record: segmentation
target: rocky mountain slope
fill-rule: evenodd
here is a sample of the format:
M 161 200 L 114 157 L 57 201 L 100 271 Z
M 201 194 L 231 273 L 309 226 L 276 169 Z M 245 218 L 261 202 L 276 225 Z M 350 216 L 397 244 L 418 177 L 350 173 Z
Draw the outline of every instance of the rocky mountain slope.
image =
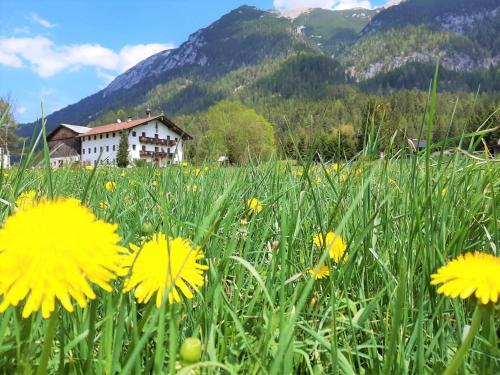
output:
M 425 86 L 418 75 L 439 59 L 445 70 L 456 73 L 450 75 L 450 89 L 469 89 L 462 81 L 472 81 L 486 70 L 497 66 L 500 58 L 500 8 L 498 0 L 407 0 L 391 7 L 377 10 L 355 9 L 340 11 L 309 9 L 292 12 L 266 11 L 247 6 L 238 7 L 207 27 L 194 32 L 188 40 L 177 48 L 159 53 L 144 60 L 115 79 L 104 89 L 47 117 L 49 131 L 62 122 L 84 125 L 103 118 L 105 114 L 121 108 L 139 108 L 146 105 L 171 114 L 187 113 L 203 109 L 221 99 L 245 95 L 302 96 L 320 97 L 336 85 L 355 84 L 364 90 L 385 88 L 390 81 L 389 89 L 407 88 Z M 21 127 L 21 135 L 28 135 L 32 130 L 32 124 Z

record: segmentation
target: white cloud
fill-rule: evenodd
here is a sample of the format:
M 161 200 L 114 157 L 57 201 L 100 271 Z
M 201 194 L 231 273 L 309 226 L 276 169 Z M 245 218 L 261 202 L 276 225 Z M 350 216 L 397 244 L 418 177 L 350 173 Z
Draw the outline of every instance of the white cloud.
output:
M 42 77 L 49 77 L 66 70 L 75 71 L 84 66 L 99 68 L 106 74 L 123 72 L 140 61 L 156 53 L 173 47 L 173 45 L 155 43 L 149 44 L 127 45 L 117 52 L 97 44 L 57 45 L 45 36 L 19 38 L 15 37 L 9 38 L 0 38 L 0 64 L 15 68 L 28 67 Z
M 38 15 L 36 13 L 32 12 L 30 15 L 29 19 L 33 22 L 38 24 L 46 28 L 53 28 L 57 26 L 57 25 L 50 22 L 49 21 L 42 18 Z
M 373 8 L 369 0 L 274 0 L 274 7 L 278 9 L 310 8 L 318 8 L 340 10 L 356 8 L 365 8 L 369 9 Z
M 15 113 L 17 115 L 21 115 L 25 113 L 27 109 L 26 107 L 22 106 L 16 108 Z

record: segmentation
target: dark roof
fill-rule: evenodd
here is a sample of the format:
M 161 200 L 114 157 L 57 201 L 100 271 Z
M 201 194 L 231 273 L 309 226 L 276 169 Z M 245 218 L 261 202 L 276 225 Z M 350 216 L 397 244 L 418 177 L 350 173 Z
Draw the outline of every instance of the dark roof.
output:
M 90 130 L 91 128 L 80 126 L 68 124 L 61 123 L 61 124 L 51 131 L 47 136 L 48 139 L 53 135 L 55 134 L 57 130 L 58 130 L 62 127 L 66 128 L 70 130 L 76 134 L 82 134 Z
M 92 128 L 90 128 L 91 130 L 83 134 L 78 135 L 81 136 L 86 136 L 99 134 L 119 131 L 133 128 L 151 121 L 155 120 L 159 120 L 164 124 L 170 129 L 180 135 L 181 135 L 182 139 L 193 139 L 190 135 L 175 125 L 173 122 L 163 115 L 157 115 L 144 118 L 120 122 L 108 124 L 103 125 Z
M 412 139 L 408 139 L 408 141 L 413 148 L 426 148 L 427 146 L 427 141 L 425 140 Z

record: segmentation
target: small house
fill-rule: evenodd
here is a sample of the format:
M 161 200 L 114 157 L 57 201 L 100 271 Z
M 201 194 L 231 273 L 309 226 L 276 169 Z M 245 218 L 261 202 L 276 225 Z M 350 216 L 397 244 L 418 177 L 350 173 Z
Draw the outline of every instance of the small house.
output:
M 55 129 L 47 136 L 47 140 L 50 151 L 50 162 L 52 167 L 56 168 L 76 163 L 80 163 L 81 143 L 79 136 L 91 130 L 91 128 L 66 124 L 62 124 Z

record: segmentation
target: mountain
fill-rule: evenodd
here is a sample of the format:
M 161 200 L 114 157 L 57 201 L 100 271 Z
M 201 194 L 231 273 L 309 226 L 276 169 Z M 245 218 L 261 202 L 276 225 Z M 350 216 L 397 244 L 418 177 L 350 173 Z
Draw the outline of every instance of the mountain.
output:
M 146 59 L 114 79 L 106 88 L 46 117 L 49 131 L 62 122 L 90 126 L 109 120 L 114 121 L 121 112 L 136 115 L 149 106 L 155 111 L 165 110 L 169 115 L 188 114 L 203 110 L 221 99 L 237 99 L 248 103 L 265 98 L 285 100 L 289 98 L 311 98 L 316 100 L 337 97 L 347 86 L 361 91 L 397 90 L 403 88 L 427 88 L 429 77 L 422 74 L 431 71 L 438 57 L 448 80 L 445 89 L 464 91 L 475 90 L 478 83 L 485 82 L 485 86 L 493 91 L 498 89 L 498 62 L 500 58 L 500 14 L 498 0 L 408 0 L 387 8 L 374 10 L 358 9 L 335 11 L 320 9 L 304 9 L 288 11 L 267 11 L 248 6 L 242 6 L 228 13 L 207 27 L 197 31 L 177 48 L 161 52 Z M 20 136 L 32 133 L 33 123 L 21 127 Z

